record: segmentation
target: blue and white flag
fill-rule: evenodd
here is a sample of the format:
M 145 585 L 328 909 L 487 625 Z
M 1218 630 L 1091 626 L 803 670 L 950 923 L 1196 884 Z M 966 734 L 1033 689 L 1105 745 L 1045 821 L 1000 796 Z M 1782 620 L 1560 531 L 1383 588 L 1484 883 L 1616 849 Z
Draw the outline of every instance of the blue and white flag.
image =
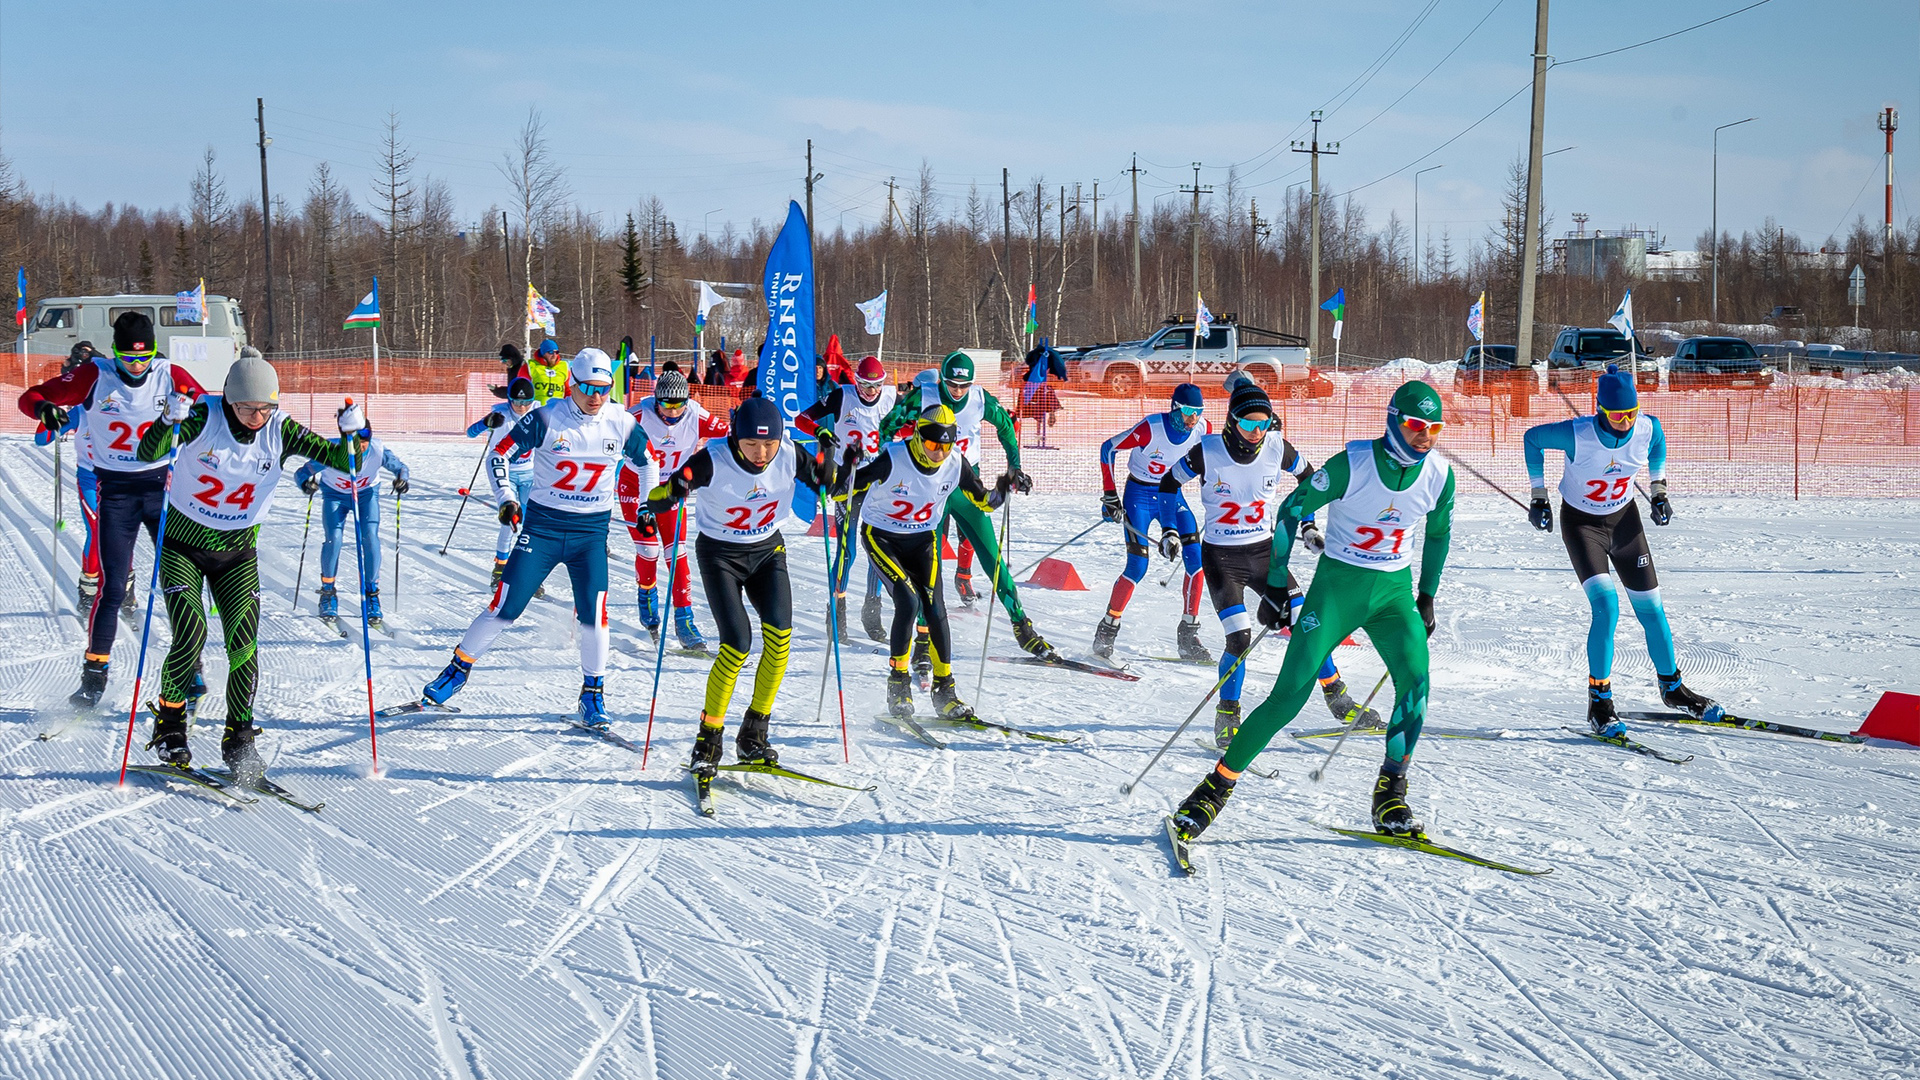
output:
M 1467 320 L 1467 328 L 1476 341 L 1484 341 L 1484 321 L 1486 297 L 1484 291 L 1470 308 Z
M 176 293 L 176 307 L 175 318 L 177 323 L 188 324 L 199 324 L 205 321 L 205 303 L 204 278 L 195 289 Z
M 716 306 L 728 302 L 726 298 L 722 297 L 705 281 L 697 281 L 698 291 L 696 322 L 696 333 L 704 332 L 708 319 L 709 312 Z
M 763 290 L 768 312 L 768 334 L 760 350 L 757 383 L 763 396 L 776 403 L 790 428 L 794 418 L 817 399 L 815 372 L 815 313 L 813 309 L 814 270 L 809 222 L 798 203 L 790 200 L 787 218 L 768 255 L 763 274 Z M 810 522 L 817 507 L 810 501 L 796 500 L 792 511 L 800 520 Z
M 1202 339 L 1210 333 L 1213 317 L 1200 294 L 1196 291 L 1195 342 L 1196 349 Z
M 1628 289 L 1619 306 L 1607 322 L 1631 339 L 1634 335 L 1633 322 L 1632 291 Z
M 377 277 L 372 280 L 372 288 L 351 311 L 343 323 L 343 330 L 368 329 L 376 329 L 382 321 L 378 296 L 378 282 Z
M 880 295 L 868 301 L 854 304 L 863 316 L 865 324 L 865 332 L 871 335 L 878 335 L 884 332 L 887 310 L 888 292 L 884 290 Z

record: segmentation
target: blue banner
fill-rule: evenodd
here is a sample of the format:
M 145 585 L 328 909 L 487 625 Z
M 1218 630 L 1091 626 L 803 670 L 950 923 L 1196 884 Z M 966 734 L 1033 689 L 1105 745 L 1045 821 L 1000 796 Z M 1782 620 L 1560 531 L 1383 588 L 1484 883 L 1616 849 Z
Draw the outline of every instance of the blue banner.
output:
M 809 224 L 798 202 L 790 200 L 787 218 L 768 255 L 763 276 L 763 288 L 768 311 L 768 332 L 759 354 L 758 385 L 762 395 L 777 404 L 790 429 L 794 418 L 816 401 L 815 330 L 813 303 L 814 272 Z M 810 504 L 794 506 L 796 517 L 810 521 L 815 508 Z

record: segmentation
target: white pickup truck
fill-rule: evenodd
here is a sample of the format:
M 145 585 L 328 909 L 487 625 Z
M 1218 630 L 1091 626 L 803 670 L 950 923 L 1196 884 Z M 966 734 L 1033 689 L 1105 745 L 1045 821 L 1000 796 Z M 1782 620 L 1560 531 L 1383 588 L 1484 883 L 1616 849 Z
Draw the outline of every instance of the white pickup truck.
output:
M 1094 346 L 1066 358 L 1071 381 L 1110 396 L 1127 397 L 1165 393 L 1182 382 L 1194 382 L 1210 390 L 1223 385 L 1230 373 L 1243 371 L 1274 396 L 1301 398 L 1329 396 L 1334 387 L 1312 367 L 1306 341 L 1296 336 L 1239 324 L 1230 314 L 1216 320 L 1195 347 L 1192 317 L 1176 314 L 1147 340 Z M 1256 343 L 1249 339 L 1269 339 L 1276 344 Z

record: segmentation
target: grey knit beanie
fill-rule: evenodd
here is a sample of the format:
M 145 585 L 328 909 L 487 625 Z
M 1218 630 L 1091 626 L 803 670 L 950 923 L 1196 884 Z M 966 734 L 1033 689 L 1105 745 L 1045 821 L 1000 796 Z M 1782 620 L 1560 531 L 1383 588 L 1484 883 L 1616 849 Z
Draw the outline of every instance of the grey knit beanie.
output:
M 242 357 L 234 361 L 226 373 L 222 395 L 229 402 L 278 403 L 279 383 L 277 374 L 269 362 L 257 355 Z

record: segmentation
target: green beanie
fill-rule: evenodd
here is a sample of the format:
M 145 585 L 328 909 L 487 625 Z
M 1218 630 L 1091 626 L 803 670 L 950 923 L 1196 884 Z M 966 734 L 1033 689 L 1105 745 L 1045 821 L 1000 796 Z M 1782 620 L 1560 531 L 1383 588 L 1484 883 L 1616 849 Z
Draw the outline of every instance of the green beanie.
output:
M 1390 418 L 1396 419 L 1402 416 L 1412 416 L 1428 422 L 1444 422 L 1442 399 L 1438 392 L 1426 382 L 1417 380 L 1403 384 L 1392 396 L 1389 406 Z
M 947 356 L 941 366 L 941 381 L 973 382 L 975 374 L 975 366 L 973 360 L 966 353 L 956 350 Z

